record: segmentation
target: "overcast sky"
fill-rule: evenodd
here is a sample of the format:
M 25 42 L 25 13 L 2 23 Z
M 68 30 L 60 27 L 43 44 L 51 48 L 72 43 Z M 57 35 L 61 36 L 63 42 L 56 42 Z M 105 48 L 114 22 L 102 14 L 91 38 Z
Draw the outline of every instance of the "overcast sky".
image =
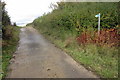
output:
M 25 23 L 26 24 L 31 22 L 36 18 L 42 15 L 46 12 L 50 12 L 51 10 L 49 7 L 51 3 L 54 3 L 60 1 L 58 0 L 3 0 L 1 1 L 5 1 L 7 5 L 6 6 L 6 10 L 8 11 L 8 15 L 11 17 L 11 21 L 14 22 L 18 23 L 16 24 L 23 23 Z M 25 24 L 21 24 L 23 25 Z

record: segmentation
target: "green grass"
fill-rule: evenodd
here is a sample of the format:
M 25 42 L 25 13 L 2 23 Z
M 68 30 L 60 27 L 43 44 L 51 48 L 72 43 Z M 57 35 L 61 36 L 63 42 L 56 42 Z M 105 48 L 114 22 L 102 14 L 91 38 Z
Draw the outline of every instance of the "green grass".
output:
M 2 55 L 3 53 L 2 57 L 3 61 L 2 62 L 2 67 L 3 73 L 4 71 L 3 77 L 6 76 L 8 69 L 7 70 L 9 63 L 9 61 L 12 57 L 13 52 L 14 53 L 16 49 L 16 45 L 8 45 L 10 46 L 3 47 L 3 50 Z
M 56 40 L 51 40 L 60 48 L 61 48 L 74 58 L 76 61 L 82 64 L 87 68 L 93 71 L 98 75 L 101 77 L 109 78 L 113 78 L 111 77 L 117 78 L 118 76 L 118 59 L 117 54 L 118 56 L 118 49 L 106 47 L 99 47 L 93 44 L 90 44 L 84 47 L 82 46 L 78 47 L 78 46 L 74 44 L 69 46 L 70 47 L 65 48 L 64 45 L 66 44 L 59 40 L 58 41 Z
M 10 63 L 9 62 L 12 57 L 13 54 L 16 50 L 18 44 L 19 36 L 19 28 L 17 27 L 13 27 L 15 28 L 11 27 L 10 30 L 12 30 L 12 35 L 11 33 L 12 37 L 9 39 L 4 40 L 2 41 L 6 44 L 3 46 L 2 47 L 2 71 L 3 69 L 2 77 L 5 77 L 6 76 L 8 71 L 8 67 Z
M 105 55 L 107 54 L 111 54 L 112 52 L 112 54 L 116 51 L 113 49 L 114 50 L 109 50 L 109 48 L 107 48 L 107 49 L 103 47 L 99 47 L 95 45 L 87 45 L 87 46 L 83 48 L 81 46 L 78 50 L 74 48 L 71 48 L 71 47 L 67 49 L 69 54 L 77 61 L 84 65 L 85 67 L 91 70 L 96 72 L 99 76 L 108 78 L 115 77 L 115 78 L 119 76 L 117 76 L 118 74 L 118 60 L 117 56 L 116 58 L 109 55 Z M 107 53 L 107 51 L 111 51 L 111 53 Z M 105 52 L 106 54 L 101 53 L 101 52 Z M 101 50 L 105 50 L 106 51 L 101 51 Z

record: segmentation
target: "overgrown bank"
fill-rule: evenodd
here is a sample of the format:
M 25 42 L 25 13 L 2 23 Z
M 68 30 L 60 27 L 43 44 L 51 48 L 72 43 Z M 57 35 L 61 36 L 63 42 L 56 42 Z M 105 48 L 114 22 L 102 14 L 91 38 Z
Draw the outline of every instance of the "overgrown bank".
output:
M 19 26 L 18 28 L 14 22 L 14 25 L 11 24 L 10 17 L 8 15 L 6 10 L 5 9 L 5 4 L 6 6 L 5 2 L 1 2 L 0 0 L 0 14 L 2 15 L 2 19 L 0 19 L 0 28 L 2 33 L 0 33 L 0 38 L 1 36 L 2 40 L 0 40 L 0 46 L 1 44 L 0 48 L 2 51 L 1 52 L 3 53 L 0 53 L 0 62 L 2 62 L 0 65 L 0 80 L 3 76 L 3 78 L 7 75 L 8 69 L 9 61 L 12 57 L 13 53 L 17 50 L 16 49 L 19 39 L 19 31 L 20 33 L 19 29 L 20 31 Z
M 67 3 L 62 2 L 58 3 L 58 6 L 54 5 L 54 9 L 51 13 L 45 14 L 41 17 L 37 19 L 32 23 L 37 30 L 38 30 L 50 40 L 59 47 L 66 51 L 69 55 L 71 55 L 74 59 L 82 64 L 87 68 L 93 71 L 98 75 L 102 77 L 109 78 L 117 78 L 118 76 L 118 54 L 120 39 L 119 29 L 118 16 L 118 5 L 119 3 L 75 3 Z M 97 21 L 98 19 L 94 17 L 95 15 L 99 13 L 99 11 L 102 15 L 101 16 L 101 33 L 99 37 L 97 34 Z M 115 40 L 110 40 L 110 39 L 114 39 Z
M 18 27 L 14 26 L 6 26 L 8 27 L 4 30 L 6 30 L 5 35 L 6 33 L 6 38 L 2 40 L 2 63 L 3 77 L 5 77 L 6 76 L 8 71 L 8 67 L 10 63 L 11 62 L 9 62 L 12 57 L 13 57 L 13 53 L 16 51 L 19 39 L 19 34 L 20 30 L 19 32 L 20 29 Z

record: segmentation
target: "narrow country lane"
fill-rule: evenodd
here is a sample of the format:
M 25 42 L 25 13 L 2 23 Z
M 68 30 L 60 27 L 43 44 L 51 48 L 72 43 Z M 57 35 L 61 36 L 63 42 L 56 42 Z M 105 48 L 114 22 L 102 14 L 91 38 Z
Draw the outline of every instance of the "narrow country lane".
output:
M 7 78 L 95 78 L 98 76 L 96 76 L 91 72 L 87 70 L 82 66 L 80 65 L 75 61 L 68 55 L 64 52 L 57 48 L 43 37 L 38 31 L 31 27 L 26 27 L 21 29 L 19 45 L 18 49 L 14 55 L 14 57 L 11 61 L 11 63 L 9 67 L 10 71 L 8 74 Z

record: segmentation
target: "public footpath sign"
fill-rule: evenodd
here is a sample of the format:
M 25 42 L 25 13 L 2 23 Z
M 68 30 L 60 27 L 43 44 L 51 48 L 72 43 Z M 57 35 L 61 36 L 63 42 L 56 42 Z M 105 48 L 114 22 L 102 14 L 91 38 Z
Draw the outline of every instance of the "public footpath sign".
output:
M 97 17 L 98 17 L 98 36 L 100 33 L 100 13 L 94 16 Z

